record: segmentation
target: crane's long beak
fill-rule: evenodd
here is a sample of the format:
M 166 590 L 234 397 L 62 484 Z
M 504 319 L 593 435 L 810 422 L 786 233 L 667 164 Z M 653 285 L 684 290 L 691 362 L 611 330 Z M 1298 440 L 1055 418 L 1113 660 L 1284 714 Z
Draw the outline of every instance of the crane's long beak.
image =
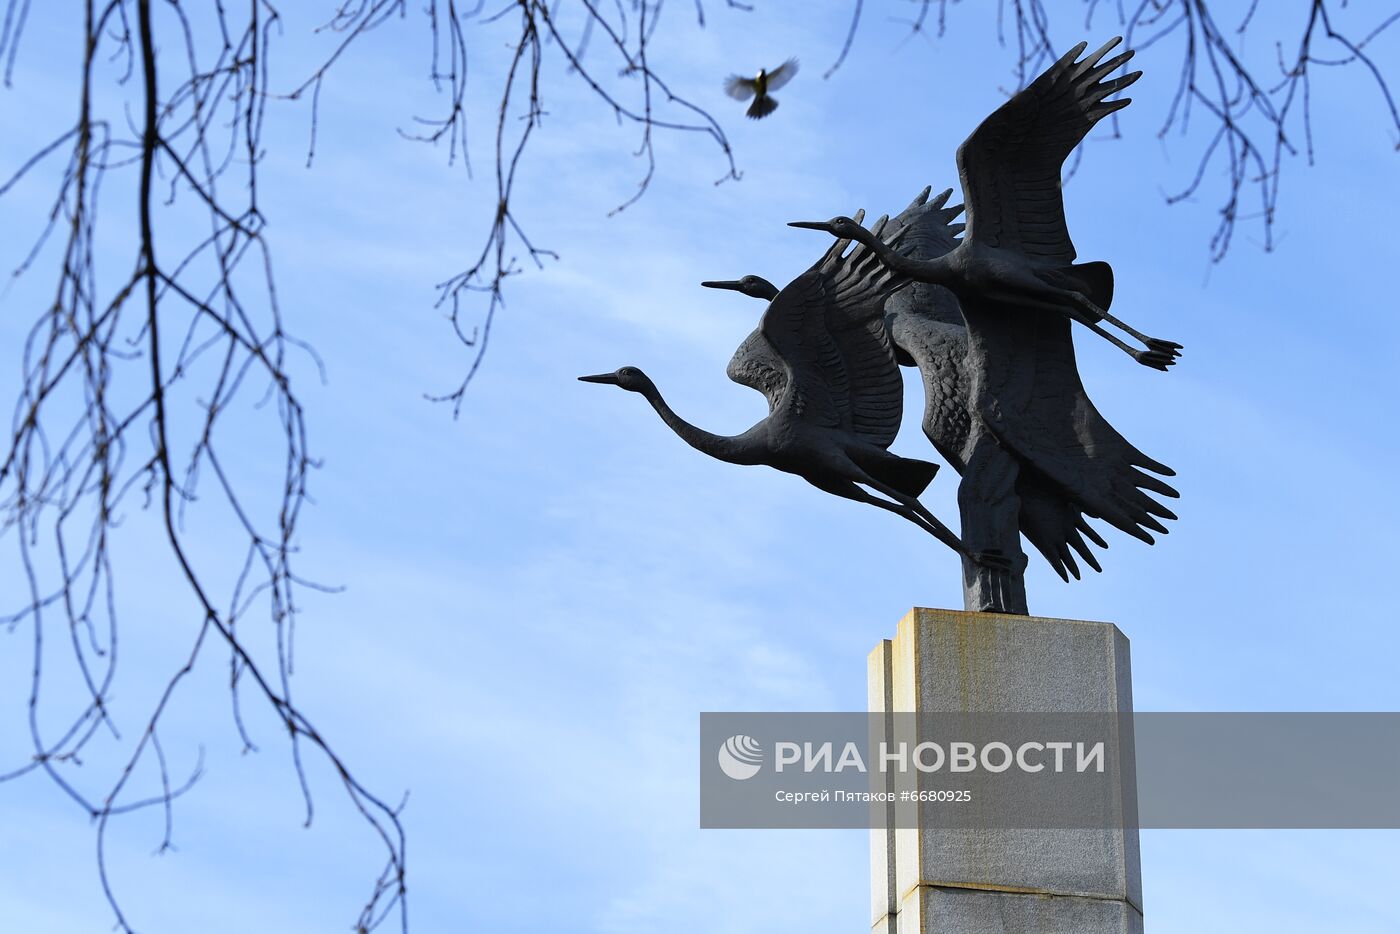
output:
M 578 377 L 579 381 L 604 384 L 619 385 L 619 380 L 615 373 L 606 373 L 604 374 L 590 375 Z
M 786 226 L 797 228 L 825 231 L 829 230 L 827 222 L 815 221 L 810 222 L 804 221 L 791 222 Z
M 703 287 L 709 288 L 742 291 L 741 281 L 737 280 L 707 280 L 700 283 Z

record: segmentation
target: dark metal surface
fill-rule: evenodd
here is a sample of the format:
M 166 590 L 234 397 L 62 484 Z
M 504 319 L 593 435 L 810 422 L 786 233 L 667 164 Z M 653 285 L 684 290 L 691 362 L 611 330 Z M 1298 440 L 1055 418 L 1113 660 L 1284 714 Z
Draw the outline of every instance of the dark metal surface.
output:
M 771 415 L 745 434 L 727 439 L 701 432 L 674 416 L 644 374 L 631 368 L 585 380 L 614 383 L 643 394 L 681 438 L 709 454 L 738 463 L 763 463 L 802 476 L 820 489 L 897 512 L 963 555 L 965 605 L 969 610 L 1027 613 L 1022 534 L 1064 579 L 1080 576 L 1079 562 L 1102 569 L 1091 545 L 1108 546 L 1087 520 L 1094 517 L 1150 544 L 1175 515 L 1150 494 L 1175 498 L 1176 491 L 1156 476 L 1174 473 L 1127 442 L 1095 409 L 1077 373 L 1071 329 L 1076 320 L 1150 368 L 1165 370 L 1179 358 L 1180 345 L 1147 336 L 1108 313 L 1114 279 L 1107 263 L 1078 263 L 1064 217 L 1059 181 L 1063 161 L 1096 122 L 1130 102 L 1104 100 L 1137 79 L 1139 72 L 1107 80 L 1133 53 L 1104 59 L 1116 40 L 1082 59 L 1082 43 L 984 121 L 958 150 L 958 166 L 968 202 L 966 232 L 956 220 L 963 207 L 946 207 L 952 190 L 930 200 L 927 188 L 899 216 L 864 229 L 861 216 L 792 224 L 828 232 L 839 239 L 814 267 L 781 291 L 757 276 L 703 285 L 730 289 L 770 302 L 760 327 L 743 342 L 728 368 L 731 379 L 765 393 Z M 959 474 L 960 540 L 917 501 L 936 466 L 888 453 L 901 418 L 901 387 L 896 362 L 919 367 L 925 388 L 924 433 Z
M 917 499 L 937 471 L 937 465 L 892 454 L 887 449 L 897 434 L 902 414 L 902 383 L 884 319 L 884 302 L 901 283 L 866 247 L 839 240 L 815 265 L 780 291 L 758 277 L 706 284 L 771 299 L 759 327 L 741 345 L 727 369 L 731 379 L 762 392 L 769 402 L 769 415 L 740 436 L 720 436 L 695 427 L 674 413 L 649 377 L 636 367 L 623 367 L 614 373 L 580 377 L 583 381 L 616 385 L 642 395 L 676 434 L 697 450 L 733 464 L 766 465 L 799 476 L 823 491 L 891 511 L 912 522 L 958 552 L 972 566 L 1006 567 L 1002 557 L 975 555 Z M 899 231 L 882 217 L 870 235 L 897 238 Z

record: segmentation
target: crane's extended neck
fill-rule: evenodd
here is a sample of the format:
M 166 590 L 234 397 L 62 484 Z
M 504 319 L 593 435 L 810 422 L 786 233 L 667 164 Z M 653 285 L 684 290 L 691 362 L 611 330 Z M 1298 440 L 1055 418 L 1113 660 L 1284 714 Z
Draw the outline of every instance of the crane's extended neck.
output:
M 903 255 L 892 249 L 877 236 L 862 227 L 861 233 L 856 235 L 857 239 L 873 251 L 888 268 L 899 275 L 918 281 L 943 285 L 952 285 L 958 277 L 954 266 L 949 259 L 951 253 L 942 255 L 926 260 L 917 260 Z
M 654 385 L 650 385 L 641 392 L 668 427 L 690 446 L 710 456 L 730 463 L 751 465 L 759 463 L 751 441 L 747 435 L 731 436 L 718 435 L 698 428 L 676 414 L 666 402 Z

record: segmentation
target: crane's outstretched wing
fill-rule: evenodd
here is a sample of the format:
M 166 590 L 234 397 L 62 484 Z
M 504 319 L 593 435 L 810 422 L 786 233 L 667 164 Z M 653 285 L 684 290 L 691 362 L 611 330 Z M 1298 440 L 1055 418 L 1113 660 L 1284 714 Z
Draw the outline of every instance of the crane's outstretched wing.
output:
M 961 474 L 966 463 L 971 426 L 969 381 L 966 363 L 967 335 L 960 307 L 953 293 L 940 285 L 916 282 L 892 295 L 885 303 L 885 321 L 898 358 L 919 368 L 925 390 L 924 431 L 939 453 Z M 962 205 L 946 206 L 952 192 L 951 188 L 929 201 L 931 188 L 925 188 L 889 225 L 899 230 L 898 252 L 916 260 L 930 260 L 956 249 L 964 225 L 956 222 L 963 209 Z
M 983 121 L 958 150 L 957 161 L 968 208 L 968 235 L 993 246 L 1020 250 L 1032 260 L 1067 265 L 1077 256 L 1066 225 L 1061 190 L 1061 173 L 1064 160 L 1098 120 L 1130 104 L 1129 98 L 1104 103 L 1105 98 L 1138 80 L 1140 71 L 1110 80 L 1100 80 L 1132 58 L 1131 50 L 1099 63 L 1122 39 L 1116 38 L 1082 60 L 1075 61 L 1087 46 L 1082 42 Z
M 994 383 L 983 388 L 1001 417 L 981 420 L 999 442 L 1039 475 L 1076 509 L 1150 544 L 1154 541 L 1150 532 L 1167 533 L 1160 519 L 1175 519 L 1176 515 L 1148 493 L 1175 498 L 1179 493 L 1155 475 L 1174 476 L 1173 470 L 1139 451 L 1111 426 L 1089 399 L 1078 374 L 1068 319 L 1005 306 L 993 312 L 999 316 L 1023 315 L 1025 327 L 1020 336 L 1034 342 L 1034 349 L 1021 357 L 1021 372 L 983 376 L 988 380 L 1034 380 L 1035 385 L 1056 387 L 1052 393 L 1000 393 Z
M 1074 552 L 1094 571 L 1102 572 L 1102 568 L 1095 553 L 1089 547 L 1086 538 L 1101 548 L 1108 548 L 1107 543 L 1087 521 L 1085 515 L 1052 484 L 1039 474 L 1024 472 L 1018 480 L 1017 493 L 1020 500 L 1019 522 L 1022 533 L 1041 554 L 1061 578 L 1067 582 L 1071 576 L 1078 580 L 1081 576 Z
M 790 58 L 781 65 L 767 73 L 767 91 L 774 91 L 781 88 L 793 78 L 799 69 L 799 61 L 795 58 Z
M 922 258 L 953 249 L 962 224 L 949 224 L 962 210 L 961 206 L 948 210 L 941 210 L 951 194 L 951 188 L 929 203 L 930 188 L 925 188 L 901 214 L 890 220 L 884 230 L 888 239 L 897 242 L 906 254 Z M 772 413 L 788 387 L 789 373 L 783 360 L 761 327 L 749 334 L 732 356 L 725 372 L 731 380 L 764 393 Z M 872 277 L 882 271 L 868 266 L 864 248 L 842 259 L 851 241 L 837 241 L 831 246 L 813 268 L 844 269 L 846 278 L 857 284 L 863 276 Z M 851 348 L 853 357 L 863 356 L 857 350 L 868 351 L 883 373 L 885 347 L 889 340 L 874 328 L 865 330 L 866 339 Z M 870 426 L 869 433 L 882 439 L 888 433 L 884 418 L 877 418 L 878 425 Z M 877 399 L 883 396 L 885 380 L 874 380 L 878 391 L 871 395 Z M 913 288 L 936 289 L 951 296 L 943 287 L 914 283 Z M 953 300 L 952 313 L 961 329 L 961 316 Z M 858 380 L 857 394 L 863 396 L 864 380 Z M 785 314 L 794 315 L 796 304 L 787 306 Z M 859 224 L 864 218 L 864 211 L 858 211 L 855 218 Z M 884 407 L 876 405 L 871 408 L 885 416 Z M 794 301 L 795 291 L 785 298 L 785 303 Z M 888 285 L 896 286 L 892 277 Z M 935 217 L 924 217 L 932 211 Z
M 893 296 L 886 304 L 886 322 L 900 363 L 918 367 L 924 388 L 925 402 L 922 425 L 925 434 L 943 458 L 961 474 L 970 454 L 968 442 L 971 434 L 970 383 L 966 361 L 968 342 L 966 329 L 962 324 L 956 299 L 939 286 L 917 282 Z M 949 323 L 943 318 L 949 312 L 960 317 L 957 324 Z
M 751 78 L 747 78 L 737 75 L 732 75 L 725 81 L 725 92 L 734 99 L 742 101 L 752 97 L 756 92 L 756 82 Z
M 946 206 L 953 192 L 949 188 L 930 200 L 931 186 L 924 188 L 902 212 L 891 219 L 888 229 L 898 236 L 897 252 L 917 260 L 929 260 L 949 253 L 962 243 L 959 238 L 966 226 L 955 221 L 964 209 L 963 205 Z M 963 323 L 959 313 L 955 323 Z M 948 290 L 938 287 L 941 294 Z
M 750 333 L 736 350 L 726 368 L 726 374 L 732 381 L 761 392 L 768 401 L 770 414 L 775 410 L 784 397 L 789 384 L 790 377 L 787 365 L 778 353 L 761 326 Z M 836 252 L 840 253 L 850 243 L 846 240 Z M 856 217 L 863 218 L 865 213 L 859 210 Z M 840 415 L 832 416 L 838 420 L 832 424 L 840 424 Z
M 813 424 L 846 430 L 879 447 L 887 447 L 896 437 L 902 413 L 903 386 L 883 318 L 884 301 L 905 282 L 893 276 L 866 246 L 838 240 L 813 267 L 792 281 L 773 299 L 763 317 L 761 331 L 786 368 L 788 376 L 782 399 L 773 404 L 792 408 L 802 420 Z M 880 237 L 888 219 L 883 217 L 871 229 Z
M 768 399 L 770 413 L 775 409 L 787 386 L 788 376 L 786 366 L 760 328 L 750 333 L 733 355 L 726 369 L 727 376 L 733 381 L 761 392 Z
M 943 458 L 962 475 L 970 456 L 973 437 L 972 382 L 968 359 L 968 334 L 959 302 L 949 290 L 938 285 L 916 282 L 889 297 L 885 306 L 886 323 L 897 353 L 919 368 L 925 391 L 924 432 Z M 1080 577 L 1079 561 L 1098 572 L 1102 568 L 1089 542 L 1106 549 L 1107 543 L 1088 523 L 1078 499 L 1039 466 L 1043 462 L 1063 463 L 1071 454 L 1053 455 L 1055 443 L 1027 446 L 1038 457 L 1023 460 L 1016 487 L 1020 503 L 1019 523 L 1022 533 L 1062 578 Z M 962 206 L 945 207 L 951 190 L 929 201 L 927 188 L 890 225 L 902 228 L 898 250 L 913 258 L 926 261 L 956 249 L 963 226 L 955 222 Z M 1137 469 L 1122 462 L 1124 455 L 1131 462 L 1136 453 L 1092 408 L 1076 373 L 1064 392 L 1035 406 L 1032 415 L 1038 424 L 1053 417 L 1046 413 L 1090 411 L 1088 436 L 1108 440 L 1083 456 L 1100 478 Z M 1071 425 L 1055 433 L 1064 453 L 1076 450 L 1079 444 Z M 1051 342 L 1047 355 L 1054 369 L 1064 369 L 1064 354 L 1073 347 Z
M 970 404 L 973 392 L 967 359 L 968 339 L 957 300 L 943 287 L 917 282 L 892 296 L 886 303 L 886 319 L 897 354 L 904 354 L 919 368 L 925 392 L 923 431 L 944 459 L 962 476 L 972 450 L 974 418 Z M 1075 499 L 1033 463 L 1023 460 L 1015 488 L 1020 501 L 1019 522 L 1021 532 L 1063 580 L 1080 577 L 1080 562 L 1098 572 L 1102 568 L 1089 542 L 1106 549 L 1106 541 L 1091 527 Z

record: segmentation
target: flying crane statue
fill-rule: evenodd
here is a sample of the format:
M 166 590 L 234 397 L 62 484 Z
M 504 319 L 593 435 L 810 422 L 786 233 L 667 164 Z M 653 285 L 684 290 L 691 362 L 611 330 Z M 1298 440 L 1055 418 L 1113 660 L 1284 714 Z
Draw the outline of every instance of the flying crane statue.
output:
M 967 227 L 960 241 L 929 236 L 915 256 L 881 242 L 850 218 L 792 224 L 864 243 L 894 271 L 917 282 L 944 287 L 955 296 L 966 328 L 966 348 L 956 366 L 957 343 L 921 347 L 916 335 L 949 318 L 901 301 L 891 324 L 922 358 L 926 387 L 949 413 L 930 413 L 924 428 L 964 477 L 958 496 L 967 547 L 1010 557 L 1011 571 L 965 565 L 964 600 L 969 610 L 1027 613 L 1018 533 L 1025 532 L 1062 575 L 1074 565 L 1070 547 L 1095 566 L 1083 536 L 1106 546 L 1082 517 L 1096 517 L 1149 544 L 1174 514 L 1149 494 L 1176 497 L 1176 491 L 1153 474 L 1170 476 L 1173 471 L 1129 444 L 1096 410 L 1079 380 L 1070 326 L 1076 320 L 1150 368 L 1165 370 L 1179 357 L 1180 344 L 1146 336 L 1108 313 L 1113 291 L 1112 269 L 1103 262 L 1078 264 L 1064 215 L 1060 181 L 1063 163 L 1096 122 L 1131 102 L 1105 99 L 1136 81 L 1141 72 L 1106 79 L 1133 56 L 1131 51 L 1103 59 L 1121 40 L 1115 39 L 1081 60 L 1082 42 L 982 122 L 958 150 L 957 162 L 967 204 Z M 1138 348 L 1102 327 L 1107 324 L 1142 344 Z M 926 317 L 921 329 L 911 315 Z
M 982 533 L 987 540 L 997 539 L 1013 564 L 1012 573 L 989 572 L 990 580 L 981 581 L 978 567 L 966 568 L 968 608 L 1024 613 L 1024 583 L 1014 568 L 1024 562 L 1014 534 L 1024 535 L 1063 579 L 1080 578 L 1079 561 L 1098 572 L 1102 568 L 1089 543 L 1105 549 L 1109 545 L 1087 520 L 1086 513 L 1105 519 L 1130 535 L 1151 543 L 1151 531 L 1166 532 L 1158 520 L 1173 515 L 1134 489 L 1137 508 L 1127 511 L 1102 508 L 1096 496 L 1080 496 L 1061 485 L 1044 462 L 1050 456 L 1064 458 L 1098 474 L 1095 486 L 1144 486 L 1168 497 L 1177 493 L 1139 467 L 1170 476 L 1170 470 L 1128 444 L 1098 413 L 1078 377 L 1068 325 L 1060 325 L 1060 339 L 1031 344 L 1026 354 L 988 362 L 995 368 L 1031 367 L 1039 373 L 1030 418 L 1060 430 L 1030 457 L 1003 448 L 979 416 L 973 388 L 977 362 L 971 355 L 968 328 L 957 298 L 943 286 L 917 282 L 892 294 L 885 304 L 885 320 L 898 361 L 919 368 L 926 393 L 922 429 L 939 453 L 964 479 L 960 492 L 963 536 L 971 541 L 984 523 L 1007 519 L 1008 510 L 1015 508 L 1015 527 Z M 930 200 L 927 188 L 893 222 L 903 230 L 897 250 L 918 261 L 956 250 L 963 225 L 955 222 L 963 207 L 946 207 L 951 190 Z M 759 276 L 749 275 L 738 280 L 704 282 L 707 287 L 735 290 L 754 298 L 771 299 L 775 287 Z M 1015 494 L 1003 504 L 1007 485 Z
M 937 472 L 938 465 L 888 452 L 901 423 L 903 386 L 883 318 L 884 301 L 905 282 L 885 268 L 866 246 L 839 240 L 809 269 L 780 291 L 765 282 L 771 300 L 759 326 L 735 352 L 726 372 L 732 380 L 765 394 L 770 414 L 741 435 L 721 436 L 695 427 L 674 413 L 647 374 L 630 365 L 614 372 L 581 377 L 581 381 L 614 385 L 642 395 L 676 434 L 694 448 L 720 460 L 741 465 L 765 465 L 797 475 L 825 492 L 885 509 L 907 519 L 962 555 L 969 564 L 1006 569 L 1009 564 L 999 554 L 976 555 L 917 499 Z M 872 228 L 877 239 L 887 228 L 884 216 Z M 887 235 L 898 243 L 899 227 L 892 227 Z
M 1103 80 L 1132 57 L 1131 51 L 1103 60 L 1119 39 L 1080 60 L 1082 43 L 986 119 L 958 150 L 958 166 L 968 204 L 966 228 L 955 222 L 961 207 L 945 208 L 952 190 L 930 201 L 928 188 L 902 213 L 867 230 L 850 217 L 791 225 L 831 232 L 839 241 L 812 270 L 781 291 L 759 276 L 703 283 L 769 301 L 761 328 L 748 337 L 730 365 L 730 378 L 765 392 L 776 415 L 779 400 L 815 381 L 831 388 L 868 386 L 880 428 L 866 437 L 882 451 L 892 442 L 900 416 L 896 360 L 920 368 L 926 395 L 923 431 L 962 478 L 958 496 L 963 534 L 956 538 L 917 503 L 918 490 L 844 476 L 837 482 L 807 478 L 819 488 L 894 511 L 922 525 L 963 556 L 964 602 L 968 610 L 1026 614 L 1024 535 L 1062 577 L 1080 576 L 1075 554 L 1095 571 L 1101 568 L 1089 544 L 1108 546 L 1085 518 L 1096 518 L 1150 544 L 1174 514 L 1148 493 L 1175 498 L 1177 492 L 1154 474 L 1170 476 L 1173 471 L 1128 443 L 1093 406 L 1077 373 L 1071 329 L 1076 320 L 1147 367 L 1165 371 L 1178 358 L 1181 345 L 1147 336 L 1107 312 L 1112 298 L 1112 270 L 1105 262 L 1078 264 L 1064 217 L 1060 180 L 1063 162 L 1098 120 L 1130 103 L 1106 98 L 1137 80 L 1139 73 Z M 806 297 L 806 317 L 796 311 L 794 286 L 838 260 L 865 286 L 843 293 L 824 286 L 821 312 Z M 854 326 L 872 352 L 832 352 L 831 334 L 849 333 Z M 832 429 L 851 425 L 849 400 L 846 409 L 823 417 Z M 809 368 L 815 360 L 840 359 L 839 369 L 826 372 Z M 622 372 L 588 379 L 630 385 Z M 884 452 L 908 469 L 918 463 Z M 644 376 L 636 391 L 656 392 Z M 826 322 L 824 332 L 806 330 L 817 320 Z M 895 502 L 860 491 L 862 484 Z

